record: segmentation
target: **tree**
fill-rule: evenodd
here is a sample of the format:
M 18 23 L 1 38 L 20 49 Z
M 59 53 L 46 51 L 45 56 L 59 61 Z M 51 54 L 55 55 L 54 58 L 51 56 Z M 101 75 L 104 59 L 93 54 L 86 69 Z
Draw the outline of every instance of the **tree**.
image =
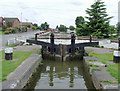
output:
M 85 22 L 84 18 L 82 16 L 78 16 L 75 21 L 76 27 L 80 28 L 81 27 L 80 24 L 84 24 Z
M 36 27 L 34 26 L 32 26 L 32 30 L 36 30 Z
M 66 32 L 67 31 L 67 27 L 63 25 L 59 25 L 61 26 L 58 28 L 61 32 Z
M 88 28 L 87 26 L 87 31 L 89 31 L 92 35 L 97 36 L 100 38 L 103 38 L 108 37 L 112 30 L 108 29 L 110 28 L 110 23 L 109 25 L 110 19 L 113 17 L 108 17 L 108 15 L 106 11 L 106 9 L 104 3 L 105 2 L 98 1 L 96 2 L 92 5 L 91 4 L 91 8 L 87 8 L 87 10 L 86 11 L 89 16 L 85 18 L 89 19 L 88 20 L 87 24 Z
M 82 16 L 78 16 L 75 21 L 76 27 L 76 35 L 79 36 L 85 36 L 89 35 L 89 33 L 86 29 L 87 25 L 84 18 Z
M 81 27 L 77 27 L 76 30 L 76 35 L 79 36 L 89 36 L 90 34 L 90 33 L 87 29 L 87 24 L 80 24 L 79 26 Z
M 38 27 L 37 28 L 37 29 L 42 30 L 41 26 L 40 26 Z
M 76 28 L 73 26 L 69 26 L 69 27 L 70 30 L 74 30 Z
M 49 25 L 46 21 L 45 23 L 42 23 L 41 26 L 42 29 L 45 30 L 49 29 Z
M 7 27 L 12 27 L 12 22 L 7 22 Z

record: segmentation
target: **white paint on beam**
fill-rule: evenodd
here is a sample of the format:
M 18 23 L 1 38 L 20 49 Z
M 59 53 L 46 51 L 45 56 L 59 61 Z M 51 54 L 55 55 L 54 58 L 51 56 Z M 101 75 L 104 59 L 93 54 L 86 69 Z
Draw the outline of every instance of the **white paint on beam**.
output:
M 120 51 L 114 51 L 114 56 L 119 57 L 120 57 Z

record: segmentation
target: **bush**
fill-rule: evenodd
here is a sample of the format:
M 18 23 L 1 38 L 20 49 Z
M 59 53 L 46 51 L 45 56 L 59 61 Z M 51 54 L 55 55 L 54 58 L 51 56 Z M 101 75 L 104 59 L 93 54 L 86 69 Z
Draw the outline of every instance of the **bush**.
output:
M 96 47 L 100 48 L 100 46 L 98 45 L 93 46 Z
M 32 45 L 32 43 L 29 43 L 29 45 Z
M 12 27 L 12 33 L 16 33 L 16 32 L 18 29 L 18 27 L 14 27 L 13 29 Z
M 104 48 L 104 46 L 101 46 L 101 48 Z
M 11 32 L 7 30 L 3 33 L 8 34 Z
M 73 26 L 69 26 L 69 27 L 70 30 L 74 30 L 76 28 Z
M 4 24 L 2 27 L 2 31 L 5 32 L 7 28 Z
M 84 56 L 88 56 L 88 53 L 84 52 Z
M 11 32 L 13 31 L 9 31 L 9 34 L 13 33 Z
M 34 26 L 33 25 L 32 30 L 36 30 L 36 27 Z

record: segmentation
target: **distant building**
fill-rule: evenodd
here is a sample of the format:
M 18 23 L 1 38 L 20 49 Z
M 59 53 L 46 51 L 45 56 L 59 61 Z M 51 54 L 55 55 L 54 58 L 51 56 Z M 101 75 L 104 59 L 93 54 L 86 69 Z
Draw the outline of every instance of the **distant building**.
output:
M 7 17 L 9 18 L 3 18 L 3 25 L 7 26 L 8 21 L 9 22 L 12 23 L 12 27 L 20 27 L 20 22 L 18 18 L 11 18 Z
M 29 28 L 33 26 L 32 22 L 22 22 L 22 26 L 28 26 Z

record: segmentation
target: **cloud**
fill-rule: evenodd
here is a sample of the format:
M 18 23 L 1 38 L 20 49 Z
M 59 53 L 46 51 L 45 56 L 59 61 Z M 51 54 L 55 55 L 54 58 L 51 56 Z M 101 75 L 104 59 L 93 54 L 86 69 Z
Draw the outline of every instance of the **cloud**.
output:
M 56 27 L 56 25 L 65 24 L 67 26 L 71 25 L 75 25 L 75 20 L 77 16 L 86 16 L 86 14 L 85 10 L 88 8 L 90 8 L 90 5 L 94 3 L 94 0 L 3 0 L 1 1 L 0 2 L 0 15 L 4 17 L 19 17 L 17 18 L 21 19 L 21 11 L 22 13 L 22 20 L 25 21 L 26 21 L 26 18 L 29 21 L 40 24 L 44 22 L 48 22 L 51 26 L 52 27 Z M 114 0 L 102 0 L 105 2 L 107 9 L 107 11 L 110 16 L 114 16 L 114 18 L 110 20 L 112 25 L 117 23 L 118 19 L 118 0 L 112 1 Z

